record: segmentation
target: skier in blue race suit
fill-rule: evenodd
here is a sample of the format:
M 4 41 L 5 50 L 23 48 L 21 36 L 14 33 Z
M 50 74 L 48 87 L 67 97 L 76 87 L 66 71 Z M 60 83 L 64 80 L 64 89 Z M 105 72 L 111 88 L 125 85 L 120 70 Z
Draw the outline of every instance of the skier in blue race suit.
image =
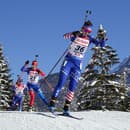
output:
M 70 48 L 69 46 L 68 51 L 65 57 L 63 64 L 62 64 L 59 76 L 59 80 L 57 85 L 54 90 L 49 106 L 49 110 L 52 112 L 54 112 L 55 107 L 55 103 L 58 96 L 61 90 L 65 83 L 68 76 L 69 76 L 70 80 L 68 91 L 66 95 L 66 98 L 63 110 L 64 110 L 63 114 L 69 114 L 69 108 L 72 100 L 74 96 L 74 91 L 78 82 L 78 80 L 81 74 L 82 64 L 82 62 L 88 47 L 91 44 L 89 43 L 93 43 L 97 46 L 101 46 L 102 48 L 105 44 L 105 42 L 104 40 L 100 41 L 96 40 L 97 39 L 91 37 L 89 34 L 90 34 L 92 30 L 91 28 L 92 24 L 91 21 L 87 20 L 82 27 L 80 31 L 77 31 L 69 33 L 64 34 L 64 38 L 66 39 L 70 39 L 71 41 Z
M 24 91 L 28 91 L 26 90 L 26 86 L 23 84 L 23 80 L 19 78 L 18 79 L 16 83 L 14 87 L 13 85 L 13 90 L 15 94 L 13 98 L 11 109 L 12 110 L 16 107 L 18 106 L 18 111 L 22 111 L 22 107 L 24 99 Z
M 29 111 L 32 111 L 34 104 L 35 97 L 35 93 L 33 92 L 36 92 L 43 102 L 48 106 L 48 101 L 45 97 L 40 87 L 39 86 L 39 78 L 42 77 L 44 78 L 45 74 L 43 71 L 37 68 L 38 66 L 38 61 L 34 60 L 33 62 L 32 60 L 32 66 L 30 67 L 28 67 L 29 61 L 26 61 L 24 65 L 21 69 L 22 72 L 27 72 L 28 78 L 27 87 L 29 92 L 30 98 L 29 107 Z

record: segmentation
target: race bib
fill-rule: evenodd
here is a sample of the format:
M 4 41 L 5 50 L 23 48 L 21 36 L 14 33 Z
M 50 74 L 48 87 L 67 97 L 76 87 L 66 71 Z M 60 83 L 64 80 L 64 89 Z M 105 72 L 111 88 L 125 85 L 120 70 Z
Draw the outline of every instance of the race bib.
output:
M 76 58 L 81 58 L 82 59 L 83 58 L 85 54 L 89 44 L 89 40 L 87 39 L 82 38 L 78 37 L 77 37 L 72 43 L 69 49 L 69 53 L 73 56 L 78 57 Z
M 28 77 L 28 82 L 30 83 L 37 84 L 39 80 L 39 76 L 37 71 L 30 71 Z
M 23 94 L 24 87 L 16 87 L 15 93 L 17 94 L 15 95 L 22 94 Z

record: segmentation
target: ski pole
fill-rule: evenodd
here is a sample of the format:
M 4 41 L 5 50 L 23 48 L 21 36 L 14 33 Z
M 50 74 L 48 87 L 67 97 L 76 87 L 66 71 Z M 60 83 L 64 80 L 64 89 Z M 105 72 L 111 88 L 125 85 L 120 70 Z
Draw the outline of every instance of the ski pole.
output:
M 22 78 L 24 73 L 23 71 L 22 71 L 19 76 L 19 78 Z M 17 76 L 18 76 L 18 75 L 17 74 Z
M 90 15 L 91 15 L 92 12 L 90 10 L 86 10 L 85 19 L 85 21 L 87 21 L 87 17 Z
M 47 77 L 51 74 L 57 65 L 61 60 L 67 52 L 69 47 L 68 47 L 61 56 L 52 68 L 48 74 Z M 86 10 L 85 21 L 87 20 L 88 14 L 89 16 L 92 12 L 90 10 Z
M 47 77 L 50 75 L 58 64 L 67 52 L 68 51 L 68 47 L 57 61 L 48 74 Z
M 46 78 L 43 79 L 49 88 L 53 91 L 53 86 L 52 88 L 51 82 L 50 84 Z
M 22 71 L 19 76 L 21 79 L 23 77 L 25 68 L 28 66 L 29 62 L 29 60 L 27 60 L 24 65 L 24 67 Z

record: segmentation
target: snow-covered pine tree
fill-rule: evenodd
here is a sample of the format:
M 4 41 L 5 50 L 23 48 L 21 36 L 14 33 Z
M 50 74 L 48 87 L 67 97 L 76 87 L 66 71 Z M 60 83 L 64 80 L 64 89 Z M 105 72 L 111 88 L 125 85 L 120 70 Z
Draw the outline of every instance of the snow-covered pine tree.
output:
M 82 76 L 83 87 L 80 92 L 77 103 L 79 105 L 78 110 L 96 109 L 100 110 L 102 109 L 103 110 L 107 109 L 108 110 L 118 110 L 125 111 L 128 109 L 127 106 L 127 98 L 128 100 L 127 90 L 124 84 L 120 83 L 121 75 L 113 73 L 110 73 L 110 70 L 112 66 L 118 63 L 119 63 L 119 59 L 117 53 L 116 55 L 116 50 L 109 46 L 104 46 L 106 47 L 96 47 L 92 48 L 93 52 L 92 58 L 90 59 L 89 63 L 86 67 L 86 69 Z
M 21 110 L 25 111 L 28 111 L 29 107 L 29 95 L 27 91 L 25 94 L 24 92 L 24 96 L 23 109 Z
M 130 89 L 129 91 L 130 88 L 128 82 L 127 84 L 128 80 L 127 78 L 128 78 L 129 71 L 130 72 L 129 68 L 125 67 L 123 73 L 121 73 L 122 77 L 121 75 L 121 81 L 124 86 L 128 89 L 128 97 L 126 99 L 126 103 L 127 111 L 130 111 L 130 98 L 129 93 Z
M 3 48 L 1 44 L 0 45 L 0 110 L 6 110 L 10 107 L 12 99 L 12 95 L 13 96 L 11 92 L 11 89 L 12 81 L 10 72 L 8 62 L 3 54 Z

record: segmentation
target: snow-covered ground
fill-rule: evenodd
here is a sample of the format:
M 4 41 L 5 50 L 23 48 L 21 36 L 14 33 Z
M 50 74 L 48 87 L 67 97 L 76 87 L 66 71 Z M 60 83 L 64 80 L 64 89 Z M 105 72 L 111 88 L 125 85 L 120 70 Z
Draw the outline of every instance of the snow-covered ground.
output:
M 126 112 L 110 111 L 95 111 L 73 112 L 72 114 L 78 117 L 82 117 L 85 119 L 81 120 L 78 120 L 59 116 L 55 118 L 54 119 L 52 114 L 47 112 L 43 113 L 33 112 L 7 112 L 9 111 L 3 112 L 1 110 L 0 115 L 0 130 L 130 130 L 130 112 Z

